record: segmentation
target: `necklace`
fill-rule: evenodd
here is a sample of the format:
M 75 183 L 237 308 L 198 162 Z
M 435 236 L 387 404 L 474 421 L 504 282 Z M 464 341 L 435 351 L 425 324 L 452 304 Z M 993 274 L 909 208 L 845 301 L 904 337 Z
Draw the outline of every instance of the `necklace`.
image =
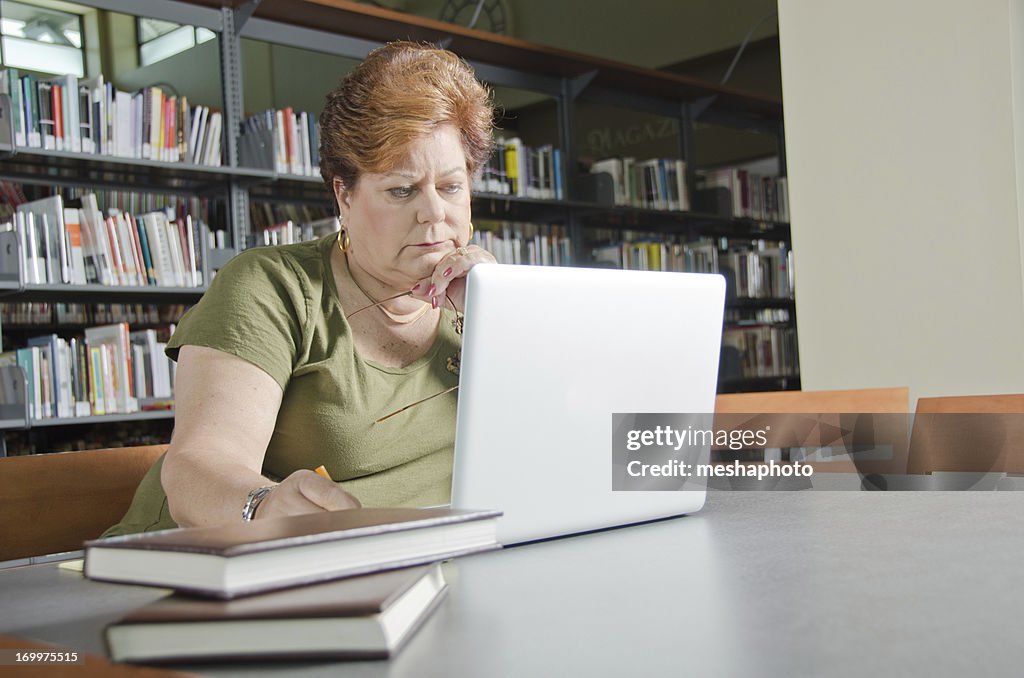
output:
M 384 307 L 383 304 L 388 301 L 406 296 L 411 293 L 404 293 L 378 301 L 359 285 L 349 268 L 349 277 L 357 288 L 373 304 L 358 309 L 349 314 L 349 317 L 359 312 L 371 307 L 376 307 L 393 322 L 397 324 L 411 324 L 417 321 L 421 318 L 430 310 L 430 306 L 424 302 L 422 308 L 410 317 L 402 316 L 395 314 Z

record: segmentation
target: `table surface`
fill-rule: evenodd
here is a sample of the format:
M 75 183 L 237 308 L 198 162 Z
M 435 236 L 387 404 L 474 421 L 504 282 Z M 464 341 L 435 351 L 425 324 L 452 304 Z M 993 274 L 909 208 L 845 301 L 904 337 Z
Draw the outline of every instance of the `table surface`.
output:
M 703 510 L 691 516 L 538 543 L 463 558 L 447 566 L 449 596 L 396 658 L 389 661 L 179 667 L 210 675 L 247 675 L 282 672 L 297 676 L 667 676 L 834 676 L 895 675 L 948 676 L 1020 675 L 1024 670 L 1021 613 L 1024 608 L 1024 587 L 1017 581 L 1024 559 L 1024 492 L 714 492 Z M 102 628 L 130 610 L 166 594 L 165 590 L 91 582 L 49 563 L 0 571 L 0 631 L 103 655 Z

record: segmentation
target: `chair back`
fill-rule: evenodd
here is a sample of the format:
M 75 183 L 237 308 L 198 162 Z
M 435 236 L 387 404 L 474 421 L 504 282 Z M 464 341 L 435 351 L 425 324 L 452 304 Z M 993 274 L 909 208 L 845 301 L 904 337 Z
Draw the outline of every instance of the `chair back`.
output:
M 789 391 L 721 394 L 716 397 L 715 430 L 768 430 L 766 448 L 790 448 L 843 449 L 859 455 L 856 462 L 846 454 L 833 459 L 811 458 L 807 461 L 816 472 L 903 473 L 906 467 L 907 420 L 909 413 L 909 387 L 815 391 Z M 884 417 L 871 416 L 879 414 L 894 416 Z
M 83 541 L 96 538 L 123 517 L 143 476 L 166 449 L 166 444 L 0 458 L 0 561 L 18 559 L 81 549 Z
M 952 472 L 986 472 L 1024 474 L 1024 394 L 919 398 L 915 413 L 908 464 L 908 473 L 929 474 L 935 471 Z

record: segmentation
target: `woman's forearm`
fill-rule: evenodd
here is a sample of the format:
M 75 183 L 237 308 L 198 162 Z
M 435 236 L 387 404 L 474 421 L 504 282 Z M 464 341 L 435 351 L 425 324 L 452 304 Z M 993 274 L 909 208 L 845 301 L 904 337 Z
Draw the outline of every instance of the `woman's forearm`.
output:
M 274 483 L 244 464 L 232 460 L 212 459 L 212 455 L 206 456 L 174 454 L 170 449 L 161 471 L 161 481 L 168 500 L 168 508 L 173 519 L 179 526 L 185 527 L 214 525 L 241 521 L 242 510 L 250 490 Z

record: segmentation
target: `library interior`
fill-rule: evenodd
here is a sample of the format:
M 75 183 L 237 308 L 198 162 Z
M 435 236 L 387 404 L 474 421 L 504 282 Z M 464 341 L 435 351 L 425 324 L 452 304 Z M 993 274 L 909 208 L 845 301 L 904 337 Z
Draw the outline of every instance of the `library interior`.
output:
M 866 673 L 1014 675 L 1024 663 L 1013 621 L 1024 599 L 1010 577 L 1024 553 L 1024 246 L 1024 0 L 809 2 L 797 0 L 204 0 L 0 0 L 0 612 L 0 676 L 31 664 L 117 675 L 168 662 L 200 675 L 247 675 L 251 668 L 290 675 L 670 675 L 845 675 Z M 619 393 L 580 395 L 557 379 L 615 335 L 582 329 L 568 339 L 541 321 L 499 358 L 546 396 L 509 401 L 496 438 L 525 440 L 569 419 L 539 408 L 564 390 L 567 409 L 602 405 L 583 463 L 601 486 L 592 492 L 571 478 L 544 479 L 506 459 L 490 464 L 495 484 L 534 483 L 484 505 L 459 505 L 452 485 L 486 476 L 486 450 L 470 465 L 465 441 L 486 415 L 465 396 L 485 392 L 464 374 L 490 354 L 471 341 L 476 264 L 584 269 L 658 295 L 679 281 L 676 298 L 589 305 L 604 323 L 631 323 L 641 353 L 670 320 L 682 325 L 663 370 L 630 352 L 632 334 L 584 367 Z M 412 176 L 432 146 L 406 142 L 390 168 L 350 153 L 402 145 L 367 114 L 399 67 L 352 94 L 380 48 L 407 40 L 401 59 L 431 59 L 444 50 L 486 90 L 492 143 L 476 163 L 464 119 L 449 111 L 431 129 L 458 129 L 466 188 L 414 178 L 369 209 L 368 177 Z M 386 237 L 360 231 L 360 216 L 419 210 L 433 195 L 454 219 L 451 262 L 408 279 L 431 290 L 394 293 L 397 267 L 375 269 L 368 253 Z M 699 457 L 706 475 L 622 490 L 629 455 L 644 455 L 645 471 L 685 467 L 660 434 Z M 525 496 L 585 518 L 578 528 L 534 525 L 543 538 L 505 539 Z M 707 370 L 689 368 L 702 344 L 687 280 L 721 279 Z M 215 456 L 254 440 L 252 481 L 200 487 L 236 458 L 183 471 L 208 439 Z M 699 444 L 660 423 L 681 411 L 706 413 L 709 437 Z M 319 469 L 318 425 L 367 452 L 326 454 Z M 280 375 L 268 364 L 275 330 L 290 340 L 291 362 Z M 360 397 L 379 407 L 371 428 L 322 419 L 371 412 Z M 198 350 L 246 363 L 236 382 L 230 365 Z M 416 117 L 426 98 L 393 114 Z M 550 356 L 567 371 L 538 369 Z M 670 374 L 676 389 L 650 387 Z M 328 389 L 316 370 L 336 372 Z M 364 119 L 366 130 L 338 129 Z

